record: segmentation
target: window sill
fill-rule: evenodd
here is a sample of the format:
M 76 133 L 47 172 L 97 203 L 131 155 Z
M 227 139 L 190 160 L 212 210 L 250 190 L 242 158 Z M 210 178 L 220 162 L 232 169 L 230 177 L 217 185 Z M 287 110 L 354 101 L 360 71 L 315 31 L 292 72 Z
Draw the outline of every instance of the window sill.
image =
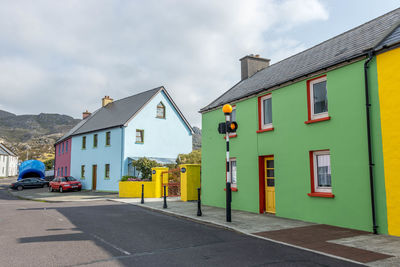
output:
M 237 136 L 237 134 L 232 134 L 234 135 L 229 135 L 229 138 L 236 138 Z M 224 136 L 224 139 L 226 139 L 226 136 Z
M 135 144 L 144 144 L 144 142 L 135 142 Z
M 111 145 L 105 145 L 105 147 L 111 147 Z
M 305 121 L 305 124 L 309 124 L 318 122 L 330 120 L 332 118 L 329 116 L 327 117 L 325 117 L 317 119 Z
M 236 192 L 238 191 L 238 189 L 234 187 L 231 187 L 231 191 Z M 226 188 L 224 188 L 224 191 L 226 191 Z
M 105 177 L 104 180 L 110 180 L 110 178 Z
M 161 119 L 167 119 L 164 117 L 156 117 L 154 118 Z
M 270 128 L 257 130 L 256 133 L 260 133 L 264 132 L 273 131 L 274 129 L 274 127 L 272 127 Z
M 311 197 L 317 197 L 330 198 L 334 198 L 335 196 L 334 194 L 330 193 L 317 192 L 314 192 L 306 194 Z

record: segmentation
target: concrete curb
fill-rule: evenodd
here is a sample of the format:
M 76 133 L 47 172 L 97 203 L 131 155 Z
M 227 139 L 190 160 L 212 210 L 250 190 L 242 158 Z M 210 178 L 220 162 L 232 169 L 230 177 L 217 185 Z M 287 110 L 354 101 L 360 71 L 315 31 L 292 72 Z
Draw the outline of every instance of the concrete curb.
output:
M 56 201 L 46 200 L 38 198 L 31 198 L 20 196 L 15 194 L 10 190 L 9 189 L 7 190 L 8 194 L 21 200 L 27 200 L 41 202 L 58 203 L 63 202 L 61 201 Z
M 345 258 L 338 256 L 314 250 L 283 242 L 271 239 L 253 234 L 245 232 L 235 227 L 231 227 L 226 225 L 215 222 L 211 222 L 197 217 L 192 217 L 174 212 L 166 209 L 160 209 L 148 206 L 138 203 L 129 203 L 121 202 L 117 200 L 113 199 L 107 199 L 110 201 L 120 202 L 121 203 L 134 205 L 139 207 L 144 208 L 161 213 L 181 218 L 208 225 L 215 226 L 239 233 L 245 235 L 260 239 L 266 240 L 275 243 L 295 248 L 322 255 L 341 260 L 357 264 L 366 266 L 366 264 Z
M 66 200 L 53 200 L 45 199 L 41 198 L 29 197 L 20 196 L 12 192 L 12 190 L 7 189 L 7 192 L 12 196 L 17 198 L 21 200 L 27 200 L 40 202 L 53 203 L 73 202 L 87 202 L 103 200 L 109 200 L 109 198 L 97 198 L 81 200 L 70 200 L 72 199 Z

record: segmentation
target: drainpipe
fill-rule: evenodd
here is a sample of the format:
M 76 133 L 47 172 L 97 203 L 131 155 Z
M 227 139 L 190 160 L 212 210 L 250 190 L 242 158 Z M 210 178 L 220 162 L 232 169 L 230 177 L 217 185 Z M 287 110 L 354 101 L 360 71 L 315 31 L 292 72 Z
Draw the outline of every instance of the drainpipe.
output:
M 373 231 L 374 234 L 378 234 L 377 230 L 378 226 L 376 223 L 375 199 L 374 190 L 373 166 L 374 166 L 373 162 L 372 153 L 371 126 L 370 115 L 370 109 L 371 105 L 369 100 L 369 96 L 368 73 L 368 65 L 371 60 L 372 60 L 373 56 L 373 52 L 371 51 L 369 52 L 368 53 L 368 57 L 364 64 L 365 91 L 366 101 L 366 113 L 367 127 L 368 145 L 369 167 L 370 186 L 371 202 L 372 215 Z

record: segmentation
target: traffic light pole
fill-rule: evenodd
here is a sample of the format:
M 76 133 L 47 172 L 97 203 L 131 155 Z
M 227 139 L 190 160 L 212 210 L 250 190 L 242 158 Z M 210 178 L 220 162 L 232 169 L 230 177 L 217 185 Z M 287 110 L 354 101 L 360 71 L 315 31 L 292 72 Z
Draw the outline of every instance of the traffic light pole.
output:
M 226 220 L 227 222 L 231 222 L 231 202 L 232 198 L 231 191 L 231 184 L 230 165 L 229 158 L 230 160 L 229 153 L 229 133 L 230 132 L 226 131 Z M 230 123 L 230 119 L 231 113 L 225 113 L 226 124 L 227 126 L 229 121 Z

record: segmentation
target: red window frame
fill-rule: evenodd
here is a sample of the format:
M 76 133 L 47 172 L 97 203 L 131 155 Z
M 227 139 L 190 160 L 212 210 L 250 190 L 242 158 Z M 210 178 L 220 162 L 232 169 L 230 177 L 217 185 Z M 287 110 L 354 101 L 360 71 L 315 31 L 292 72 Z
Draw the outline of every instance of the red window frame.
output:
M 317 122 L 326 121 L 331 119 L 331 117 L 329 116 L 324 117 L 316 119 L 312 119 L 311 104 L 311 82 L 325 77 L 326 79 L 327 75 L 323 75 L 307 80 L 307 102 L 308 116 L 308 120 L 304 122 L 306 123 L 304 124 L 309 124 Z
M 324 149 L 320 150 L 315 150 L 309 151 L 310 168 L 311 184 L 311 193 L 306 194 L 311 197 L 316 197 L 333 198 L 336 196 L 330 192 L 317 192 L 315 191 L 315 187 L 314 180 L 315 182 L 314 171 L 314 154 L 315 152 L 330 151 L 329 149 Z
M 255 132 L 260 133 L 264 132 L 273 131 L 274 129 L 274 127 L 272 127 L 264 129 L 262 127 L 262 98 L 266 97 L 267 96 L 272 94 L 273 93 L 269 93 L 262 95 L 258 97 L 258 130 Z

